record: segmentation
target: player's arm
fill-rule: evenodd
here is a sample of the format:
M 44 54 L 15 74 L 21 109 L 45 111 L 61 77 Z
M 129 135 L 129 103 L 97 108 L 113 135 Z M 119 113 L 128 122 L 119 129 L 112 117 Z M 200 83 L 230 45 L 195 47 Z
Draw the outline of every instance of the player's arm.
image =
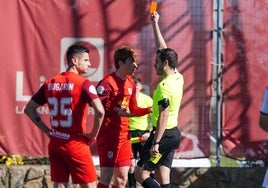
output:
M 89 133 L 83 133 L 82 135 L 88 138 L 89 139 L 89 143 L 95 140 L 95 138 L 97 135 L 100 127 L 104 118 L 105 111 L 101 100 L 97 93 L 96 89 L 92 83 L 88 80 L 87 80 L 83 83 L 82 90 L 82 99 L 89 104 L 93 108 L 95 113 L 94 118 L 94 123 L 92 131 Z
M 151 18 L 151 22 L 153 30 L 154 38 L 157 51 L 158 49 L 167 48 L 166 42 L 165 41 L 160 30 L 158 22 L 159 22 L 159 17 L 160 17 L 158 13 L 156 11 L 152 13 Z
M 24 112 L 38 128 L 43 132 L 48 135 L 50 134 L 50 130 L 48 126 L 43 122 L 39 114 L 38 114 L 36 110 L 37 110 L 37 109 L 40 105 L 37 103 L 32 99 L 27 103 L 27 104 L 25 108 Z
M 259 125 L 263 130 L 268 132 L 268 89 L 267 87 L 264 93 L 262 104 L 260 109 L 259 120 Z
M 99 98 L 95 98 L 97 99 L 92 100 L 91 105 L 94 109 L 95 113 L 94 118 L 94 126 L 91 133 L 91 138 L 95 138 L 97 135 L 100 127 L 104 118 L 105 113 L 104 108 L 100 99 Z
M 136 91 L 135 88 L 131 96 L 129 106 L 129 112 L 127 116 L 128 117 L 142 116 L 152 112 L 152 108 L 151 107 L 143 108 L 138 107 L 137 103 L 136 92 Z
M 129 111 L 128 109 L 122 108 L 118 110 L 118 115 L 120 116 L 129 117 L 133 117 L 142 116 L 152 112 L 152 111 L 151 107 L 146 108 L 142 108 L 136 107 L 138 108 L 131 108 L 133 109 Z

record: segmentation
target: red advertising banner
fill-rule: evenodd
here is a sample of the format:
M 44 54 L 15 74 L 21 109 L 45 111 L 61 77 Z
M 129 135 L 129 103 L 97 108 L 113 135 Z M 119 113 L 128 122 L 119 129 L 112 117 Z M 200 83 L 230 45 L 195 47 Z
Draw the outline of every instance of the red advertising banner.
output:
M 223 86 L 224 105 L 223 106 L 223 148 L 226 154 L 235 158 L 245 158 L 250 160 L 263 159 L 267 159 L 268 155 L 267 148 L 268 142 L 267 137 L 267 133 L 262 130 L 258 124 L 259 111 L 262 101 L 264 90 L 268 84 L 268 75 L 267 77 L 268 65 L 267 46 L 268 42 L 266 24 L 268 22 L 267 18 L 268 14 L 267 10 L 268 6 L 268 2 L 263 0 L 245 1 L 225 1 L 224 14 L 224 21 L 225 25 L 224 32 L 224 63 Z
M 105 75 L 114 70 L 113 60 L 112 56 L 115 49 L 122 45 L 128 45 L 136 49 L 140 56 L 139 67 L 136 74 L 142 78 L 146 92 L 151 94 L 160 78 L 156 76 L 153 65 L 155 56 L 154 40 L 150 22 L 149 6 L 151 1 L 122 0 L 112 1 L 91 0 L 57 1 L 15 0 L 13 1 L 2 1 L 0 8 L 0 20 L 2 24 L 0 32 L 1 50 L 0 49 L 1 65 L 0 71 L 1 79 L 0 101 L 2 106 L 0 114 L 0 155 L 11 154 L 17 154 L 29 156 L 42 156 L 47 155 L 48 138 L 37 129 L 23 113 L 24 107 L 34 93 L 46 79 L 65 70 L 65 61 L 64 57 L 67 47 L 76 42 L 82 42 L 90 48 L 92 67 L 86 77 L 96 84 Z M 160 26 L 169 47 L 173 48 L 178 52 L 180 61 L 178 69 L 184 76 L 185 81 L 184 90 L 184 95 L 179 116 L 179 126 L 183 137 L 181 147 L 176 151 L 175 158 L 195 158 L 208 157 L 210 152 L 210 125 L 209 116 L 211 92 L 211 82 L 212 40 L 211 36 L 212 20 L 212 2 L 208 0 L 199 1 L 175 0 L 158 1 L 158 11 L 160 15 Z M 44 106 L 38 110 L 49 124 L 48 108 Z M 91 108 L 88 113 L 88 127 L 91 128 L 94 112 Z M 93 152 L 97 155 L 95 145 L 92 145 Z

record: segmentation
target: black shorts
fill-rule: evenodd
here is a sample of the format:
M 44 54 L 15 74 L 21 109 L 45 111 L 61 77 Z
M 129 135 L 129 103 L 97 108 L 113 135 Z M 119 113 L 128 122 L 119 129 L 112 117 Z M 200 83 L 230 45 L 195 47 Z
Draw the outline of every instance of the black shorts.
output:
M 137 165 L 144 168 L 145 170 L 152 171 L 159 167 L 160 166 L 165 166 L 169 168 L 171 168 L 175 150 L 176 149 L 178 148 L 180 144 L 181 136 L 180 132 L 177 127 L 170 129 L 166 129 L 160 141 L 159 146 L 159 151 L 162 155 L 161 159 L 155 164 L 150 161 L 151 156 L 150 155 L 150 150 L 152 146 L 152 142 L 154 138 L 155 130 L 152 130 L 148 139 L 143 148 L 143 150 L 140 156 L 140 160 L 138 161 Z
M 140 142 L 138 143 L 132 143 L 132 150 L 134 158 L 137 159 L 139 158 L 141 152 L 142 152 L 145 142 Z M 134 131 L 130 131 L 131 136 L 132 138 L 136 137 L 140 137 L 141 136 L 145 133 L 149 131 L 144 131 L 136 130 Z

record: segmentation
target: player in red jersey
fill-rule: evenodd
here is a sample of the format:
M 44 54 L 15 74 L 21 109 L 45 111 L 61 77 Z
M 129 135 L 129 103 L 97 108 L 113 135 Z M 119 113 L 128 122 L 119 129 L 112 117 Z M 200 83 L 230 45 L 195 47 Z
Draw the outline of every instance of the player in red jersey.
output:
M 67 71 L 48 79 L 41 87 L 37 93 L 35 93 L 25 108 L 25 113 L 40 130 L 49 136 L 50 140 L 48 148 L 49 148 L 49 154 L 51 173 L 51 178 L 54 183 L 54 187 L 67 187 L 69 178 L 71 174 L 73 184 L 79 184 L 83 188 L 92 188 L 97 186 L 97 176 L 90 150 L 89 145 L 95 138 L 98 132 L 104 116 L 104 108 L 98 96 L 95 88 L 89 80 L 79 75 L 88 71 L 88 67 L 91 66 L 89 59 L 89 50 L 83 46 L 77 45 L 73 45 L 68 48 L 67 55 L 67 60 L 68 66 Z M 42 120 L 36 110 L 39 106 L 43 105 L 47 103 L 50 111 L 50 120 L 51 128 Z M 93 130 L 89 133 L 86 132 L 86 121 L 88 114 L 88 108 L 90 104 L 95 109 L 94 125 Z
M 127 117 L 144 115 L 151 112 L 151 108 L 140 108 L 137 106 L 135 81 L 133 80 L 132 76 L 137 68 L 137 61 L 138 55 L 133 49 L 126 46 L 123 46 L 115 51 L 114 56 L 114 62 L 116 71 L 106 76 L 98 83 L 97 90 L 105 109 L 105 116 L 97 138 L 97 144 L 100 160 L 100 180 L 98 186 L 100 188 L 107 188 L 111 181 L 112 177 L 114 177 L 113 187 L 126 187 L 128 171 L 131 163 L 132 153 L 129 130 L 129 121 Z

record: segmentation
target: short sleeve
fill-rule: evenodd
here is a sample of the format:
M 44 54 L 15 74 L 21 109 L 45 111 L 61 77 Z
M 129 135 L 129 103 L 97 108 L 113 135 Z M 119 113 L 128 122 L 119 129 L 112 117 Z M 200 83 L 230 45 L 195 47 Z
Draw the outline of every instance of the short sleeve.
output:
M 95 87 L 89 80 L 85 80 L 82 86 L 82 96 L 83 100 L 84 100 L 88 103 L 90 104 L 91 101 L 97 98 L 98 98 L 97 92 Z
M 43 105 L 46 103 L 45 90 L 44 92 L 45 88 L 45 85 L 42 85 L 36 93 L 32 96 L 32 100 L 34 101 L 38 104 L 42 106 Z

